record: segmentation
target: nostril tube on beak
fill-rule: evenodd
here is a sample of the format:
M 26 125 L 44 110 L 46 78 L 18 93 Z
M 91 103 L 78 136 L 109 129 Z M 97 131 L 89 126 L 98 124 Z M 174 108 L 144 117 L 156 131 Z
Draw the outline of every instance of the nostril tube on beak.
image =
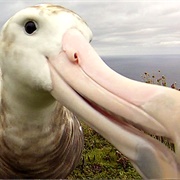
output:
M 74 53 L 74 61 L 78 61 L 78 57 L 77 53 Z

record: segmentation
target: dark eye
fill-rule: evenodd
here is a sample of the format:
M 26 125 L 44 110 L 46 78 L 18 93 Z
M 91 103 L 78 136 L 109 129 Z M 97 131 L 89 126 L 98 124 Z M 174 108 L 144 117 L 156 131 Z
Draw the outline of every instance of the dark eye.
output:
M 37 28 L 37 26 L 35 22 L 33 21 L 28 21 L 25 25 L 24 27 L 26 32 L 29 34 L 31 34 L 35 32 Z

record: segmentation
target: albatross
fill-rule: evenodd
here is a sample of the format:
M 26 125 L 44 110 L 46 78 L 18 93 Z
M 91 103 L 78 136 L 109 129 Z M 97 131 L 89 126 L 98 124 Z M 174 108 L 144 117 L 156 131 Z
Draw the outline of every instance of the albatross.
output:
M 110 69 L 102 60 L 91 46 L 89 42 L 92 40 L 92 33 L 88 26 L 82 18 L 72 11 L 57 5 L 43 4 L 26 8 L 18 12 L 6 22 L 1 31 L 0 38 L 1 95 L 0 128 L 0 178 L 65 178 L 75 168 L 79 161 L 83 147 L 83 135 L 81 127 L 76 117 L 83 119 L 85 123 L 95 130 L 105 138 L 128 158 L 142 177 L 146 179 L 155 178 L 180 178 L 180 172 L 179 168 L 180 158 L 180 129 L 179 125 L 180 113 L 180 95 L 178 91 L 168 88 L 138 82 L 124 77 Z M 168 137 L 175 145 L 175 152 L 170 151 L 167 147 L 146 134 L 148 133 Z

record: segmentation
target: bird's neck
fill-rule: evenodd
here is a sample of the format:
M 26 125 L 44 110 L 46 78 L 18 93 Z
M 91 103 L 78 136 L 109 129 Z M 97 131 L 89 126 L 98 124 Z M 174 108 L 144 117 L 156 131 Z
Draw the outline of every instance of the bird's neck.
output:
M 58 103 L 47 93 L 38 91 L 34 92 L 27 88 L 15 85 L 13 82 L 8 82 L 4 81 L 2 89 L 1 109 L 0 130 L 0 160 L 6 156 L 6 160 L 0 163 L 4 163 L 5 170 L 0 168 L 0 179 L 3 172 L 5 177 L 10 178 L 15 176 L 23 178 L 28 177 L 35 178 L 49 178 L 47 177 L 56 178 L 65 177 L 75 166 L 79 161 L 83 146 L 83 138 L 79 123 L 75 116 L 67 109 Z M 17 162 L 19 167 L 17 167 L 23 171 L 18 174 L 16 170 Z M 53 170 L 51 166 L 53 163 Z M 9 172 L 6 172 L 7 168 Z
M 3 134 L 6 134 L 5 138 L 8 143 L 12 145 L 14 149 L 21 147 L 25 147 L 30 146 L 33 139 L 37 139 L 37 137 L 46 137 L 51 130 L 54 118 L 53 114 L 58 103 L 46 92 L 40 91 L 34 91 L 27 87 L 17 83 L 16 85 L 14 81 L 4 79 L 2 88 L 1 103 L 1 123 Z M 29 138 L 30 142 L 27 140 Z

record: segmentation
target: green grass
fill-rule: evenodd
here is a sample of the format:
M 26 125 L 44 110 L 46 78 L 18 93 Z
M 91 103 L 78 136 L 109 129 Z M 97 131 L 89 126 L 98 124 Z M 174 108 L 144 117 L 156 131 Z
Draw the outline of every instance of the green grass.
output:
M 115 148 L 101 136 L 83 123 L 82 123 L 84 134 L 85 142 L 85 146 L 83 152 L 82 158 L 80 163 L 74 171 L 69 175 L 68 179 L 122 179 L 142 179 L 136 171 L 132 166 L 126 157 L 124 156 Z

